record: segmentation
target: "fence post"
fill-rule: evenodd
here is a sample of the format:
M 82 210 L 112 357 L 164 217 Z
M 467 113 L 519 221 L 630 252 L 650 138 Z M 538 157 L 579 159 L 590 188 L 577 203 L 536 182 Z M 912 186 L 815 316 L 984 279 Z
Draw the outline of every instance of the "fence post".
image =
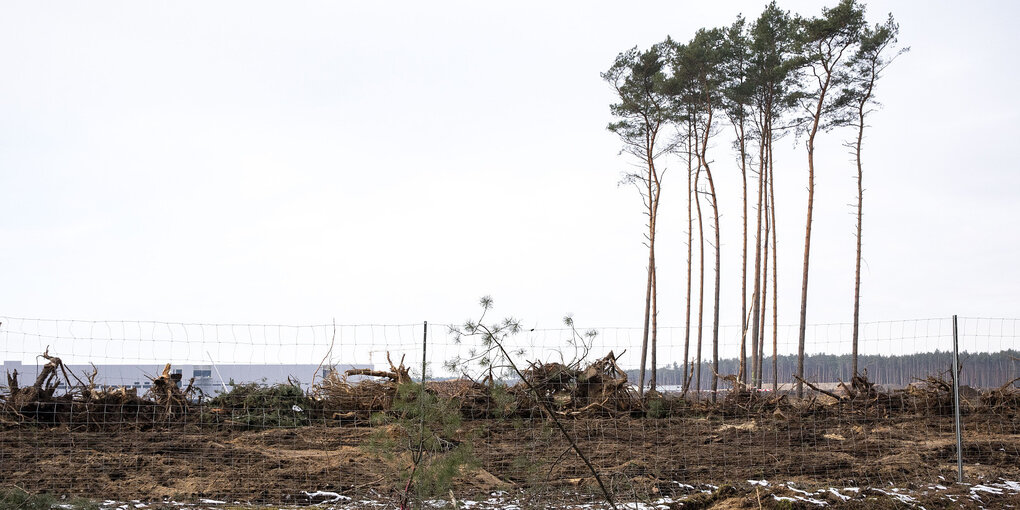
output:
M 962 433 L 960 409 L 959 374 L 959 355 L 958 340 L 957 315 L 953 315 L 953 365 L 952 369 L 953 379 L 954 406 L 957 458 L 958 476 L 957 483 L 963 483 L 962 439 Z

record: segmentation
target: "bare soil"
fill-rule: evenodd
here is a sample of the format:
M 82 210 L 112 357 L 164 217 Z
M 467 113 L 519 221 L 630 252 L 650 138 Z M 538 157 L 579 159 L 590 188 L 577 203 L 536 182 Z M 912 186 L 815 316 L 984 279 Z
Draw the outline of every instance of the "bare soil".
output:
M 37 492 L 115 500 L 182 501 L 215 500 L 281 504 L 311 502 L 302 491 L 332 491 L 359 500 L 392 501 L 402 492 L 411 460 L 407 435 L 397 426 L 327 426 L 242 430 L 188 424 L 163 428 L 94 431 L 17 424 L 0 427 L 0 484 Z M 952 416 L 911 415 L 865 418 L 858 414 L 822 413 L 789 417 L 771 414 L 737 417 L 710 415 L 658 419 L 610 418 L 575 419 L 564 423 L 616 494 L 630 500 L 692 496 L 689 486 L 732 484 L 743 488 L 704 503 L 703 508 L 758 508 L 757 495 L 746 483 L 752 479 L 810 487 L 917 488 L 939 483 L 950 486 L 957 474 Z M 597 500 L 598 492 L 588 470 L 556 429 L 543 419 L 485 420 L 466 420 L 451 440 L 470 443 L 477 464 L 457 475 L 452 488 L 459 499 L 485 498 L 494 490 L 519 491 L 535 502 Z M 964 462 L 968 483 L 1020 479 L 1020 416 L 1013 414 L 973 413 L 965 418 Z M 838 499 L 832 502 L 848 508 L 869 508 Z M 767 496 L 763 508 L 771 508 L 783 501 Z

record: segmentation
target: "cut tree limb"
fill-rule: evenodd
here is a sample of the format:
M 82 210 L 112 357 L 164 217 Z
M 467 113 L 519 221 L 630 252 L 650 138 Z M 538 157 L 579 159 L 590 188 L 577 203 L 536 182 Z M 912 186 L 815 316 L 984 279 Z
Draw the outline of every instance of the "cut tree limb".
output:
M 829 391 L 824 390 L 813 384 L 807 381 L 796 375 L 793 376 L 793 377 L 804 384 L 808 386 L 812 389 L 816 391 L 831 397 L 837 400 L 837 401 L 842 400 L 838 395 Z

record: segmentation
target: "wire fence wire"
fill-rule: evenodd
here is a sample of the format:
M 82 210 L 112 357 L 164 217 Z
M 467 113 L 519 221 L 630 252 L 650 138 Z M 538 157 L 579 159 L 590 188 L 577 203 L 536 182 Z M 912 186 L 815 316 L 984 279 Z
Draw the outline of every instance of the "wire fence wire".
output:
M 881 487 L 948 483 L 956 478 L 956 449 L 952 402 L 953 319 L 943 318 L 865 323 L 860 328 L 860 379 L 850 374 L 851 324 L 826 324 L 807 327 L 804 399 L 793 394 L 799 337 L 797 326 L 767 327 L 761 340 L 762 358 L 757 384 L 734 392 L 743 332 L 739 327 L 720 327 L 717 369 L 713 366 L 711 328 L 703 328 L 699 361 L 697 329 L 659 327 L 656 340 L 656 390 L 639 397 L 637 384 L 643 328 L 533 329 L 499 338 L 513 360 L 543 393 L 531 392 L 505 363 L 450 366 L 450 360 L 477 359 L 487 346 L 476 336 L 456 337 L 457 324 L 339 325 L 196 324 L 142 321 L 94 321 L 0 317 L 0 360 L 7 376 L 0 391 L 0 485 L 38 492 L 126 501 L 219 501 L 354 504 L 506 497 L 537 507 L 600 498 L 592 473 L 568 445 L 574 440 L 619 499 L 677 502 L 729 481 L 828 487 Z M 960 318 L 959 329 L 963 456 L 968 480 L 987 484 L 1020 479 L 1020 319 Z M 421 378 L 423 338 L 427 338 L 427 395 L 412 391 Z M 791 493 L 797 499 L 858 497 L 860 492 L 835 490 L 837 495 Z M 551 426 L 550 411 L 562 421 L 570 440 Z

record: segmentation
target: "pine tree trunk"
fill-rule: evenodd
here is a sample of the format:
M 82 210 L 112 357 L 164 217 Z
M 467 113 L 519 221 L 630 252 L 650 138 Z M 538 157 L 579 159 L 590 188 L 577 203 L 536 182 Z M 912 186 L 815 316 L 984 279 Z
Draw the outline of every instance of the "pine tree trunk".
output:
M 648 158 L 648 173 L 646 177 L 647 193 L 646 197 L 647 205 L 649 255 L 647 270 L 646 296 L 645 303 L 642 344 L 639 375 L 639 396 L 643 396 L 645 383 L 645 374 L 649 337 L 649 333 L 654 271 L 654 221 L 652 179 L 652 158 L 650 152 Z
M 751 357 L 751 380 L 760 377 L 754 369 L 755 362 L 759 355 L 758 350 L 759 342 L 757 325 L 761 311 L 760 303 L 761 287 L 761 263 L 762 247 L 761 243 L 764 183 L 763 169 L 766 168 L 766 139 L 764 130 L 759 145 L 759 168 L 756 231 L 754 277 L 751 318 L 747 323 L 745 331 L 750 331 L 752 348 Z
M 719 330 L 721 275 L 721 239 L 717 195 L 707 155 L 707 147 L 713 119 L 711 103 L 707 102 L 707 107 L 709 112 L 703 136 L 699 158 L 700 165 L 704 167 L 709 187 L 709 194 L 713 211 L 713 216 L 715 240 L 715 267 L 712 345 L 713 353 L 712 398 L 713 402 L 717 401 L 719 360 Z
M 696 355 L 697 356 L 696 375 L 696 381 L 697 399 L 700 400 L 702 387 L 701 388 L 703 326 L 704 282 L 704 245 L 703 222 L 698 185 L 701 169 L 699 164 L 695 179 L 695 191 L 694 195 L 698 219 L 700 249 L 699 247 L 699 261 L 700 265 L 699 274 L 699 300 Z
M 741 310 L 742 332 L 746 332 L 747 324 L 747 261 L 748 227 L 747 208 L 748 204 L 747 195 L 746 151 L 743 119 L 741 116 L 739 126 L 739 148 L 741 160 L 742 194 L 743 209 L 742 213 L 743 233 L 742 256 L 742 271 L 741 276 L 742 286 L 741 293 L 742 305 Z M 742 334 L 741 338 L 739 370 L 738 378 L 742 382 L 747 384 L 746 349 L 746 334 Z
M 774 193 L 774 179 L 772 149 L 772 144 L 770 140 L 769 145 L 769 177 L 768 182 L 769 194 L 771 206 L 769 210 L 772 218 L 772 242 L 773 246 L 772 250 L 773 258 L 773 336 L 772 340 L 773 374 L 773 391 L 778 392 L 778 356 L 777 352 L 778 330 L 778 256 L 776 211 Z
M 768 184 L 767 172 L 762 176 L 766 190 L 764 194 L 764 235 L 762 269 L 762 290 L 761 305 L 762 311 L 760 321 L 760 332 L 758 336 L 759 344 L 756 349 L 757 353 L 757 357 L 754 361 L 757 377 L 751 382 L 755 388 L 760 388 L 763 380 L 763 366 L 765 329 L 767 313 L 764 311 L 768 302 L 767 298 L 768 294 L 768 286 L 767 281 L 769 262 L 768 258 L 769 254 L 769 238 L 771 222 L 769 216 L 770 208 L 767 191 Z
M 803 379 L 804 352 L 805 348 L 809 268 L 814 194 L 814 143 L 821 120 L 823 107 L 827 90 L 831 79 L 831 69 L 826 68 L 826 76 L 820 87 L 818 100 L 814 114 L 811 129 L 807 140 L 808 162 L 808 195 L 803 264 L 798 349 L 798 376 Z M 797 398 L 803 398 L 803 382 L 797 381 Z
M 651 285 L 651 366 L 650 389 L 654 391 L 656 387 L 657 379 L 657 281 L 657 275 L 655 261 L 655 244 L 657 220 L 657 213 L 660 200 L 661 184 L 658 178 L 658 174 L 653 170 L 652 174 L 654 178 L 654 192 L 652 206 L 652 220 L 650 223 L 650 243 Z
M 873 71 L 865 94 L 859 103 L 858 112 L 858 134 L 855 146 L 855 151 L 857 170 L 858 198 L 857 207 L 857 223 L 855 277 L 852 348 L 852 375 L 858 375 L 858 350 L 859 328 L 860 294 L 860 285 L 862 250 L 863 192 L 863 176 L 861 156 L 861 151 L 865 124 L 866 106 L 871 94 L 876 76 Z
M 860 293 L 860 284 L 862 249 L 862 237 L 863 177 L 861 161 L 861 145 L 864 126 L 863 114 L 860 118 L 858 137 L 856 146 L 857 180 L 858 186 L 857 219 L 856 251 L 855 274 L 854 306 L 853 315 L 852 352 L 852 366 L 851 371 L 853 375 L 858 375 L 858 349 L 859 327 Z
M 685 397 L 690 387 L 690 372 L 688 364 L 689 357 L 690 335 L 691 318 L 692 274 L 693 262 L 692 258 L 693 254 L 693 189 L 691 139 L 690 128 L 688 125 L 688 238 L 687 275 L 686 304 L 685 329 L 684 352 L 684 383 L 683 392 Z
M 651 331 L 650 382 L 649 387 L 652 392 L 656 391 L 657 375 L 657 309 L 657 277 L 654 262 L 654 256 L 653 254 L 652 287 L 652 309 L 651 316 L 652 326 Z

